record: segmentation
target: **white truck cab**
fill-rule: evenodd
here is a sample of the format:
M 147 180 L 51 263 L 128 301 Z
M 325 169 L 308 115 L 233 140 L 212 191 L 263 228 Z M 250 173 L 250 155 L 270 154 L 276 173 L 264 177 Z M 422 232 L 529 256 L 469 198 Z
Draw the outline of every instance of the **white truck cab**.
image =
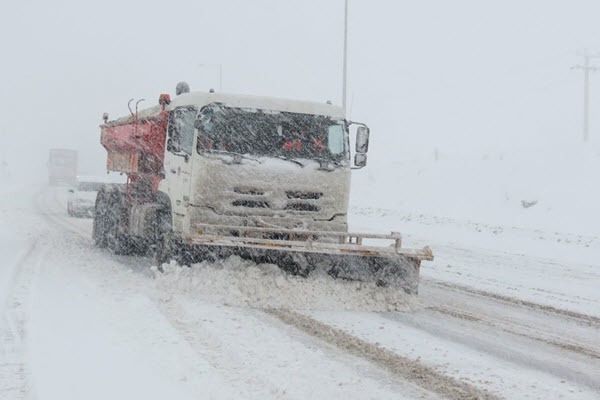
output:
M 348 125 L 341 108 L 330 104 L 263 97 L 205 93 L 186 93 L 175 98 L 170 105 L 164 164 L 165 179 L 159 184 L 159 190 L 167 193 L 171 201 L 174 232 L 190 237 L 205 229 L 200 227 L 207 224 L 285 229 L 300 229 L 346 232 L 351 170 Z

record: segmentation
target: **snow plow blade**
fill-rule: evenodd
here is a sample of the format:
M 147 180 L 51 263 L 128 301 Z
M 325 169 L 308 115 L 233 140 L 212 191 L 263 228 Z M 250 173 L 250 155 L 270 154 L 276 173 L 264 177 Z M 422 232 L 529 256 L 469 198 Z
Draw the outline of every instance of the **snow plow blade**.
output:
M 192 262 L 210 257 L 225 257 L 233 254 L 262 263 L 274 263 L 287 272 L 307 277 L 315 268 L 322 268 L 335 278 L 368 282 L 374 282 L 381 286 L 396 287 L 410 294 L 418 294 L 420 264 L 422 260 L 433 260 L 433 255 L 429 246 L 422 249 L 405 249 L 401 247 L 402 238 L 398 232 L 387 235 L 377 234 L 319 231 L 301 231 L 281 229 L 214 225 L 198 225 L 196 235 L 184 239 L 183 247 L 184 261 Z M 387 243 L 376 245 L 382 241 Z

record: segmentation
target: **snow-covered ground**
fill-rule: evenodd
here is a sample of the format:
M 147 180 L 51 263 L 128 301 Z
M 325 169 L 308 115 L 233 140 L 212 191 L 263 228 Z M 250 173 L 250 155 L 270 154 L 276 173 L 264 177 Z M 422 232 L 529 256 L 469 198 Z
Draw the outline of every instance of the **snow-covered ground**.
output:
M 370 161 L 371 165 L 354 176 L 351 216 L 353 230 L 403 232 L 405 247 L 431 246 L 436 260 L 423 263 L 419 297 L 411 298 L 390 289 L 334 280 L 321 274 L 305 279 L 287 276 L 274 266 L 258 265 L 235 258 L 212 264 L 202 263 L 188 268 L 166 265 L 164 274 L 156 272 L 148 258 L 116 256 L 92 246 L 90 220 L 67 217 L 63 189 L 8 183 L 0 190 L 0 249 L 3 259 L 0 274 L 0 399 L 46 399 L 349 398 L 407 398 L 557 398 L 598 399 L 600 395 L 600 236 L 598 232 L 600 189 L 596 185 L 600 162 L 600 150 L 592 147 L 565 147 L 558 151 L 542 148 L 478 155 L 439 152 L 438 157 Z M 521 201 L 538 203 L 525 209 Z
M 600 277 L 598 262 L 600 258 L 600 211 L 600 186 L 598 182 L 600 167 L 600 146 L 569 145 L 565 146 L 548 145 L 533 149 L 475 155 L 440 153 L 436 163 L 432 154 L 429 159 L 402 159 L 385 168 L 379 162 L 372 171 L 359 174 L 354 181 L 354 193 L 351 220 L 355 230 L 401 231 L 408 243 L 415 246 L 430 245 L 434 250 L 436 259 L 422 268 L 422 276 L 481 289 L 504 295 L 590 314 L 600 315 L 598 284 Z M 523 207 L 522 201 L 538 203 L 527 208 Z

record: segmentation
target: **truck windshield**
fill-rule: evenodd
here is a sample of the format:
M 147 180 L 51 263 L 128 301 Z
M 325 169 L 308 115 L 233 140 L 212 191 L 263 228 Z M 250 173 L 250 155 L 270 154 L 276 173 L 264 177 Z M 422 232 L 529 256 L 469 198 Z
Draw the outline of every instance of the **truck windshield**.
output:
M 54 166 L 70 166 L 75 164 L 76 163 L 76 159 L 72 157 L 68 156 L 54 155 L 56 156 L 51 156 L 50 159 L 49 164 L 53 165 Z
M 196 123 L 199 135 L 197 149 L 199 153 L 215 151 L 261 156 L 309 159 L 333 162 L 337 164 L 346 164 L 348 159 L 347 133 L 344 121 L 323 116 L 266 110 L 227 107 L 213 104 L 203 108 L 198 116 Z

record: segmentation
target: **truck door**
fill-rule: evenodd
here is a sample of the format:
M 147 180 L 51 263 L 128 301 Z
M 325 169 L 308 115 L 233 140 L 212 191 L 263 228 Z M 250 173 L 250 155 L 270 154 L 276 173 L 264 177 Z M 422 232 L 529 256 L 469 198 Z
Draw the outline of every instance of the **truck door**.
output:
M 173 202 L 174 220 L 178 216 L 182 217 L 186 214 L 189 203 L 193 156 L 193 146 L 195 134 L 194 122 L 198 111 L 195 107 L 186 106 L 175 108 L 170 114 L 167 135 L 167 143 L 164 163 L 165 169 L 165 179 L 167 180 L 169 193 Z

